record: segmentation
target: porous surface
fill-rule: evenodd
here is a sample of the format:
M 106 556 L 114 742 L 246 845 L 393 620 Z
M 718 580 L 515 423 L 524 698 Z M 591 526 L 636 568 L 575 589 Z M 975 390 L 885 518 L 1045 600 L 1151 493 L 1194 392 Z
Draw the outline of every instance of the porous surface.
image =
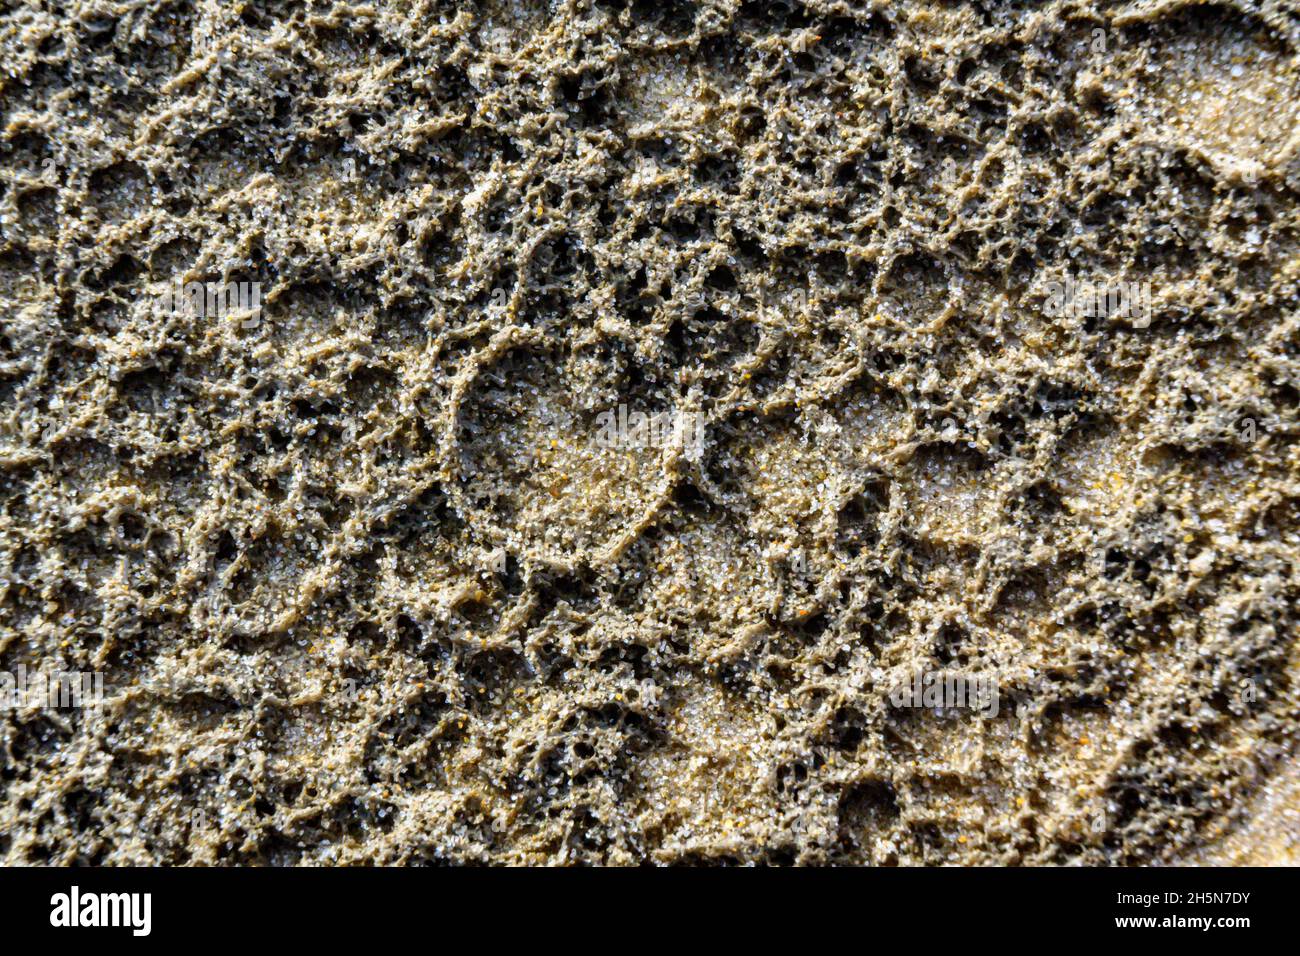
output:
M 1125 864 L 1199 860 L 1242 838 L 1258 860 L 1284 859 L 1294 838 L 1297 627 L 1300 6 L 1293 2 L 938 2 L 931 0 L 376 2 L 15 1 L 0 16 L 0 667 L 103 673 L 109 698 L 93 709 L 14 708 L 0 714 L 0 853 L 12 864 L 616 863 Z M 890 689 L 920 670 L 996 678 L 998 716 L 895 707 Z M 702 417 L 703 447 L 605 448 L 596 418 L 616 406 Z M 156 311 L 151 296 L 178 281 L 260 281 L 261 323 Z M 1049 282 L 1149 282 L 1152 321 L 1048 313 Z M 1259 808 L 1281 827 L 1265 839 L 1240 823 Z

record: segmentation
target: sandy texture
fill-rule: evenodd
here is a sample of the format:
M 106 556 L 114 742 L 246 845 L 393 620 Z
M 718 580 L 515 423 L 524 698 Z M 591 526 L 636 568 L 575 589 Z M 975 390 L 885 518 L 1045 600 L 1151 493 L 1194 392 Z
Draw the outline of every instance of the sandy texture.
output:
M 103 673 L 110 691 L 102 707 L 0 711 L 0 853 L 11 863 L 1140 863 L 1294 855 L 1297 594 L 1300 533 L 1297 326 L 1300 315 L 1300 5 L 1293 2 L 586 2 L 17 2 L 0 14 L 0 667 Z M 920 671 L 984 675 L 1000 691 L 997 716 L 896 706 L 890 691 Z M 157 311 L 154 296 L 178 281 L 260 282 L 261 319 Z M 701 421 L 702 444 L 609 448 L 597 420 L 617 406 Z M 1150 320 L 1049 309 L 1052 282 L 1146 283 Z

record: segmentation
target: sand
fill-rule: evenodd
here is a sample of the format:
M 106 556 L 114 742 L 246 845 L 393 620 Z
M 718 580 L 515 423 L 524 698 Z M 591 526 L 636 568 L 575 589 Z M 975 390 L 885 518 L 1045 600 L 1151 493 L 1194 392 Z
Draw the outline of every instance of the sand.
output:
M 8 864 L 1146 864 L 1295 860 L 1300 476 L 1297 327 L 1300 316 L 1300 9 L 1294 2 L 586 2 L 71 2 L 59 13 L 19 0 L 0 21 L 0 672 L 99 674 L 104 699 L 69 707 L 24 698 L 0 709 L 0 854 Z M 894 692 L 922 674 L 996 692 L 995 702 L 907 701 Z M 256 295 L 188 304 L 187 283 L 230 283 Z

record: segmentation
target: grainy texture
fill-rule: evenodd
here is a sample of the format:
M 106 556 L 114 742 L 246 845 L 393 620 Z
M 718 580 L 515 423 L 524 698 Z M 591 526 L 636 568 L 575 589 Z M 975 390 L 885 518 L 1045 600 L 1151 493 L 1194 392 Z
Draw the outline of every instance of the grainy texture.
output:
M 1229 839 L 1248 805 L 1285 825 L 1295 789 L 1269 790 L 1295 746 L 1299 516 L 1297 389 L 1300 6 L 1292 2 L 554 2 L 9 2 L 0 19 L 0 666 L 103 672 L 110 694 L 100 708 L 0 712 L 0 853 L 11 863 L 1147 863 L 1199 859 Z M 889 690 L 920 669 L 991 674 L 1001 692 L 996 718 L 894 707 Z M 597 416 L 620 405 L 703 417 L 703 447 L 611 451 L 598 441 Z M 1152 321 L 1048 313 L 1049 283 L 1064 278 L 1150 283 Z M 180 280 L 260 281 L 261 324 L 152 309 L 150 296 Z M 1285 858 L 1294 826 L 1261 858 Z

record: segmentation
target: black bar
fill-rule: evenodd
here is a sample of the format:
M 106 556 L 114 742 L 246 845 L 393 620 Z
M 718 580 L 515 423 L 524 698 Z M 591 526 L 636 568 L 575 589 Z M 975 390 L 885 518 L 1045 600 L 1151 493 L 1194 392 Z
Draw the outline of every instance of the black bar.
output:
M 584 941 L 584 947 L 671 938 L 695 946 L 712 937 L 731 948 L 743 938 L 768 943 L 782 936 L 813 942 L 834 928 L 861 936 L 864 950 L 876 948 L 896 933 L 922 944 L 1033 943 L 1044 945 L 1104 938 L 1183 939 L 1194 934 L 1213 944 L 1237 942 L 1262 929 L 1273 936 L 1293 930 L 1296 869 L 1024 869 L 760 870 L 583 870 L 187 869 L 0 870 L 0 915 L 9 929 L 67 941 L 111 938 L 123 943 L 201 941 L 214 944 L 400 945 L 404 934 L 415 933 L 435 948 L 481 944 L 498 948 L 504 938 L 546 947 Z M 52 927 L 58 893 L 70 898 L 73 885 L 83 906 L 89 893 L 150 893 L 149 935 L 136 936 L 127 918 L 118 927 Z M 1117 926 L 1117 919 L 1154 919 L 1154 926 Z M 1224 926 L 1217 921 L 1242 918 L 1248 925 Z

